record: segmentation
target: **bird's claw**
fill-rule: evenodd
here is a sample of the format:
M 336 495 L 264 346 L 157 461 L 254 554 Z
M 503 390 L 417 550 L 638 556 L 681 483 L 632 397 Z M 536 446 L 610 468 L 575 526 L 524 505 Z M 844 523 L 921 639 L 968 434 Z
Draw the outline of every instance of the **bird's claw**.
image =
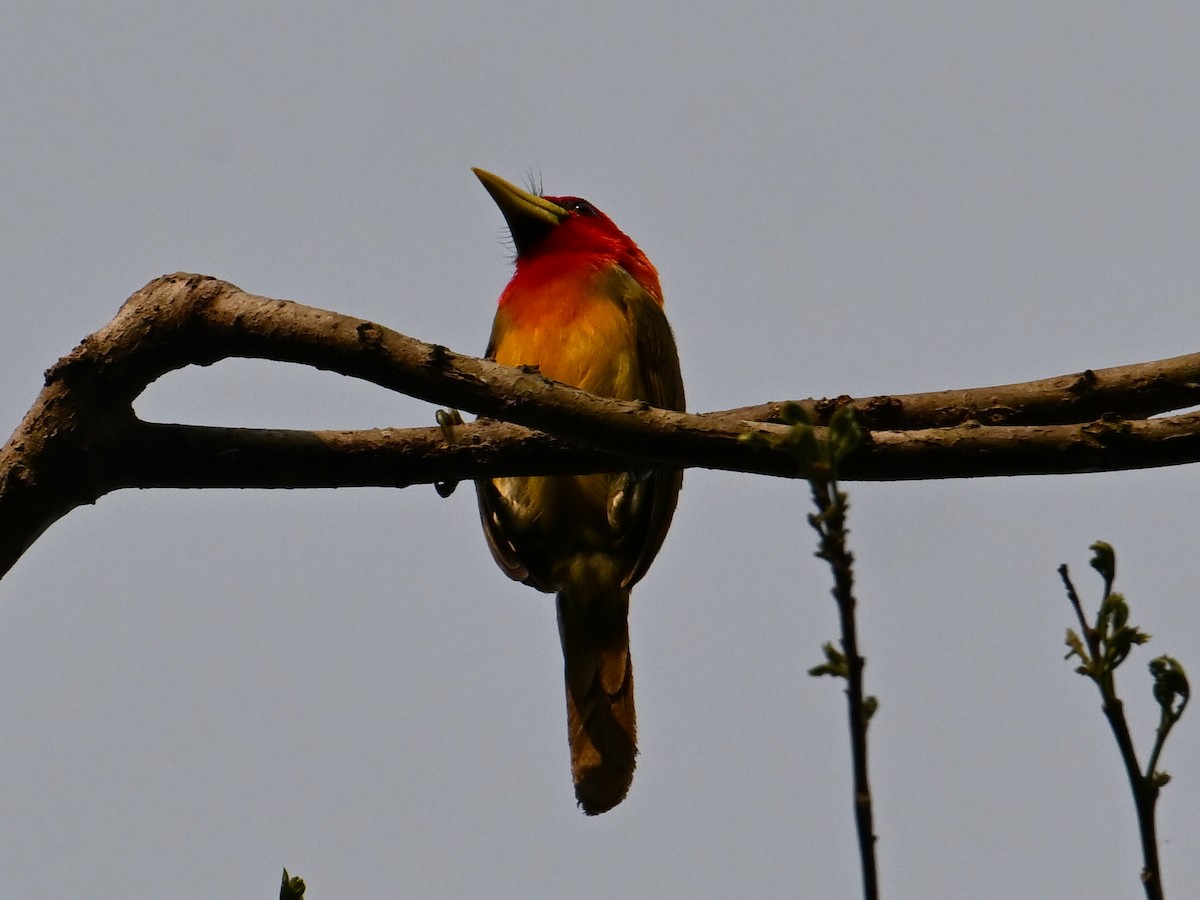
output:
M 443 437 L 447 444 L 455 444 L 456 437 L 453 430 L 455 426 L 464 425 L 463 420 L 458 410 L 454 409 L 449 410 L 439 409 L 434 416 L 442 432 Z M 458 485 L 457 481 L 434 482 L 434 489 L 440 497 L 447 498 L 454 492 Z
M 448 444 L 454 443 L 455 439 L 453 427 L 465 424 L 464 423 L 460 413 L 457 409 L 446 410 L 440 409 L 435 412 L 435 418 L 442 431 L 444 438 Z

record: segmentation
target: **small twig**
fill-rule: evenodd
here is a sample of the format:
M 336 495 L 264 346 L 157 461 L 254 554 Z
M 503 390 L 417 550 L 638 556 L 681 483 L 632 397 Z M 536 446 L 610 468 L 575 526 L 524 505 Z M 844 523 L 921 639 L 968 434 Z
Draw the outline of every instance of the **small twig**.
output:
M 1168 735 L 1175 724 L 1181 717 L 1190 697 L 1190 689 L 1185 672 L 1179 662 L 1168 656 L 1161 656 L 1150 662 L 1150 670 L 1154 680 L 1154 695 L 1160 706 L 1160 720 L 1156 732 L 1156 740 L 1145 773 L 1145 778 L 1154 782 L 1161 788 L 1169 781 L 1169 775 L 1157 769 L 1158 760 Z
M 1070 602 L 1076 614 L 1081 628 L 1081 632 L 1088 641 L 1089 647 L 1093 655 L 1098 655 L 1099 650 L 1093 630 L 1087 622 L 1080 598 L 1069 576 L 1068 566 L 1064 563 L 1060 565 L 1058 571 L 1063 582 Z
M 869 900 L 877 900 L 879 894 L 872 804 L 868 768 L 867 725 L 878 704 L 875 698 L 864 696 L 864 659 L 859 652 L 853 588 L 853 556 L 846 546 L 845 518 L 848 507 L 848 495 L 838 490 L 836 481 L 814 481 L 812 485 L 813 499 L 819 512 L 808 518 L 821 539 L 816 556 L 828 562 L 834 578 L 832 593 L 837 604 L 841 633 L 841 656 L 843 660 L 852 755 L 854 811 L 863 880 L 863 896 Z M 831 648 L 826 645 L 827 666 Z
M 838 488 L 837 471 L 840 462 L 860 444 L 861 436 L 852 408 L 844 407 L 832 417 L 823 441 L 819 440 L 807 412 L 794 404 L 781 411 L 784 419 L 792 428 L 778 443 L 794 452 L 804 477 L 808 479 L 817 512 L 807 517 L 820 539 L 816 556 L 829 564 L 835 584 L 831 592 L 838 607 L 841 635 L 840 650 L 829 643 L 824 644 L 825 663 L 808 670 L 811 676 L 829 675 L 845 679 L 853 770 L 853 803 L 865 900 L 878 900 L 879 895 L 872 799 L 869 781 L 867 735 L 868 724 L 877 707 L 877 699 L 863 694 L 865 661 L 859 652 L 853 588 L 853 555 L 847 548 L 846 516 L 849 496 Z M 748 434 L 746 440 L 752 443 L 762 440 Z
M 1103 711 L 1116 740 L 1133 796 L 1143 854 L 1142 882 L 1148 900 L 1163 900 L 1164 896 L 1157 844 L 1155 810 L 1160 791 L 1170 777 L 1156 768 L 1166 737 L 1186 706 L 1189 695 L 1187 679 L 1181 665 L 1169 656 L 1158 657 L 1149 664 L 1154 681 L 1154 695 L 1160 707 L 1160 720 L 1150 760 L 1144 772 L 1140 768 L 1122 703 L 1116 693 L 1115 672 L 1134 646 L 1146 643 L 1150 636 L 1128 623 L 1129 609 L 1124 597 L 1112 590 L 1116 571 L 1115 554 L 1111 546 L 1097 541 L 1091 548 L 1094 554 L 1091 564 L 1104 578 L 1104 589 L 1094 625 L 1089 624 L 1065 563 L 1057 569 L 1080 625 L 1080 634 L 1068 628 L 1065 644 L 1070 648 L 1067 657 L 1078 656 L 1081 662 L 1076 671 L 1092 680 L 1100 691 Z

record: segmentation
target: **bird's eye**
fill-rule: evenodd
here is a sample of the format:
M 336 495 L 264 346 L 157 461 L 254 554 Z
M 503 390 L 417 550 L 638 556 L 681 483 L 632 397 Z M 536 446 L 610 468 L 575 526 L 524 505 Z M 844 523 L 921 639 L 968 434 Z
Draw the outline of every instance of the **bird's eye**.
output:
M 599 214 L 596 208 L 586 201 L 577 199 L 569 202 L 565 205 L 567 209 L 582 216 L 593 217 Z

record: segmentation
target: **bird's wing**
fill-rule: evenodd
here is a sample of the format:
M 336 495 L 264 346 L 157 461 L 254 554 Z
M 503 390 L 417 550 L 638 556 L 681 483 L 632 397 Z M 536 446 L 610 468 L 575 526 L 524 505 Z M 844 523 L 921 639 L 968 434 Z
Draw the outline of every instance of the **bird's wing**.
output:
M 655 407 L 681 411 L 685 409 L 685 396 L 678 355 L 672 332 L 661 305 L 630 277 L 633 288 L 626 293 L 627 310 L 633 322 L 636 339 L 637 364 L 645 400 Z M 623 584 L 629 588 L 643 577 L 662 545 L 673 516 L 684 473 L 675 469 L 654 469 L 644 476 L 632 513 L 628 546 L 636 552 Z
M 519 547 L 509 535 L 517 535 L 522 532 L 509 521 L 511 514 L 495 481 L 489 479 L 475 482 L 479 512 L 486 541 L 494 559 L 503 572 L 514 580 L 525 583 L 544 591 L 549 589 L 540 584 L 530 571 L 532 567 L 525 560 L 539 557 L 542 553 L 525 539 Z M 500 320 L 496 318 L 484 358 L 494 360 Z
M 514 580 L 529 584 L 541 590 L 548 590 L 533 578 L 529 567 L 524 561 L 532 547 L 518 548 L 508 535 L 517 533 L 515 528 L 506 525 L 504 520 L 507 513 L 507 508 L 495 483 L 491 480 L 476 481 L 479 512 L 484 534 L 493 557 L 504 573 Z

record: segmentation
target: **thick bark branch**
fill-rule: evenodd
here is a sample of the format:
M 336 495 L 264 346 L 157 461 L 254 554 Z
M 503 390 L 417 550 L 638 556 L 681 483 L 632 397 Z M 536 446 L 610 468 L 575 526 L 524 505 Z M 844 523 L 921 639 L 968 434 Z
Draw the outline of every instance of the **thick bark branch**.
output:
M 180 274 L 157 279 L 130 297 L 110 324 L 89 337 L 47 372 L 45 389 L 0 453 L 0 575 L 58 517 L 113 490 L 130 487 L 289 487 L 400 486 L 502 475 L 601 471 L 639 460 L 792 477 L 797 471 L 788 451 L 760 449 L 739 440 L 748 431 L 779 433 L 780 402 L 695 416 L 602 398 L 547 380 L 533 370 L 512 369 L 403 336 L 374 323 L 281 300 L 257 297 L 216 279 Z M 1145 417 L 1200 403 L 1200 353 L 1176 358 L 1005 386 L 924 394 L 800 401 L 820 423 L 840 405 L 854 404 L 869 437 L 841 469 L 845 480 L 890 480 L 1102 471 L 1178 464 L 1200 460 L 1200 414 L 1151 419 Z M 438 428 L 314 432 L 220 428 L 144 423 L 133 414 L 132 403 L 145 387 L 168 371 L 231 357 L 252 357 L 299 363 L 369 381 L 394 391 L 495 419 L 456 427 L 449 442 Z

